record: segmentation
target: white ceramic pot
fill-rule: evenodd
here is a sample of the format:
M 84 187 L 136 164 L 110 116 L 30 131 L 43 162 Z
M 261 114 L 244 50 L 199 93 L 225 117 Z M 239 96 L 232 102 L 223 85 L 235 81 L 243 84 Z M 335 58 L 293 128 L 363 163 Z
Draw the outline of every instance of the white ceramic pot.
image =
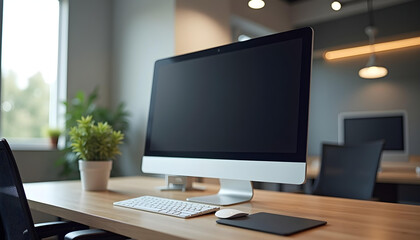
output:
M 107 189 L 108 180 L 110 176 L 110 174 L 112 167 L 112 160 L 106 161 L 89 161 L 79 160 L 79 168 L 81 179 L 83 189 L 89 191 L 102 191 Z

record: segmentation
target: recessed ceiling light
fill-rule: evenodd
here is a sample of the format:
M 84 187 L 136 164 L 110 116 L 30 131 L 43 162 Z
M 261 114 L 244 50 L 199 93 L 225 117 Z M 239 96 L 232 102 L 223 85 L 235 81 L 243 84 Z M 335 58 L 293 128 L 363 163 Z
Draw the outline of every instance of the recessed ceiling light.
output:
M 331 4 L 331 8 L 336 11 L 339 11 L 340 10 L 342 5 L 341 4 L 339 1 L 333 1 Z
M 248 6 L 253 9 L 260 9 L 264 7 L 265 6 L 265 2 L 262 0 L 251 0 L 248 2 Z

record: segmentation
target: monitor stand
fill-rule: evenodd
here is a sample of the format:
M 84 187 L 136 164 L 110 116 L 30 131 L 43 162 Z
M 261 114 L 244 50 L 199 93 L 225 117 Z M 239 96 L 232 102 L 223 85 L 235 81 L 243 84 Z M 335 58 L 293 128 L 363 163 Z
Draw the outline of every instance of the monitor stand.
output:
M 202 191 L 206 189 L 203 187 L 193 187 L 194 178 L 185 176 L 165 175 L 165 181 L 166 185 L 161 187 L 157 187 L 162 191 L 184 191 L 182 192 L 189 191 Z
M 253 190 L 252 183 L 249 181 L 238 180 L 224 179 L 220 179 L 220 189 L 218 193 L 214 195 L 187 198 L 188 202 L 189 201 L 204 203 L 208 204 L 225 206 L 249 201 L 253 198 Z

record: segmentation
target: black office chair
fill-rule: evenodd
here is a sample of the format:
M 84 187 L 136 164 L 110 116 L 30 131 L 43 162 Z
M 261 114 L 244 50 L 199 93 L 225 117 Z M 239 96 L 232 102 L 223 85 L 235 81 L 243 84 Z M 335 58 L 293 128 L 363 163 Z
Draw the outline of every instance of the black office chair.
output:
M 371 199 L 373 191 L 384 142 L 382 141 L 375 141 L 357 145 L 345 145 L 323 144 L 322 149 L 322 157 L 320 173 L 315 182 L 313 194 L 328 196 L 367 200 Z
M 98 239 L 126 239 L 126 237 L 107 232 L 102 230 L 90 229 L 86 226 L 78 223 L 72 222 L 61 221 L 37 224 L 34 225 L 33 221 L 18 169 L 12 152 L 6 140 L 1 138 L 0 143 L 0 239 L 9 240 L 36 240 L 57 235 L 61 237 L 70 232 L 72 233 L 65 236 L 65 240 Z

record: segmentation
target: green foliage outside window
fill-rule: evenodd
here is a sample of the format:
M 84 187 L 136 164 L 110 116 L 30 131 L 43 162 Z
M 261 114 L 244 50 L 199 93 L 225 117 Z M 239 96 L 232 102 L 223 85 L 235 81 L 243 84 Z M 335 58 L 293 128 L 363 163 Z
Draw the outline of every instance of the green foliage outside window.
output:
M 18 86 L 18 83 L 16 75 L 13 71 L 8 71 L 2 75 L 2 103 L 1 124 L 2 136 L 8 138 L 24 138 L 28 139 L 45 137 L 45 130 L 48 126 L 49 122 L 49 107 L 50 87 L 44 80 L 43 76 L 39 73 L 36 74 L 29 78 L 27 86 Z

